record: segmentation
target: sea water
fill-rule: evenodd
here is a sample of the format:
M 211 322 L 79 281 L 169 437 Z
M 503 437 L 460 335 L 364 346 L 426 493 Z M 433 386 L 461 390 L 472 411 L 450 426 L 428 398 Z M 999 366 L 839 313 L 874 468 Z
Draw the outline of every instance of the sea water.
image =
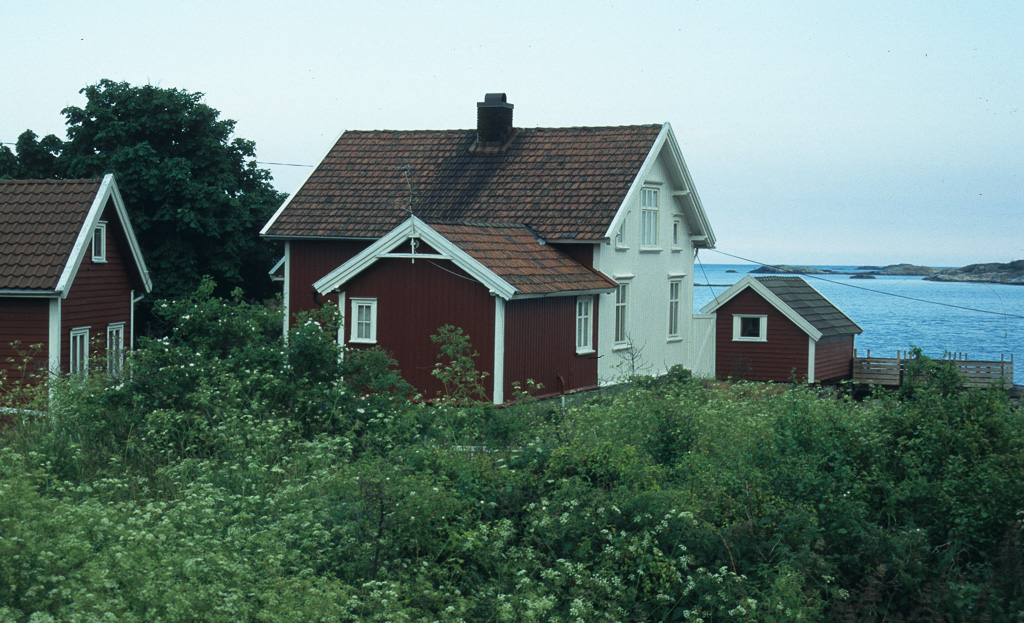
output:
M 1024 385 L 1024 286 L 980 283 L 925 281 L 921 276 L 878 276 L 874 279 L 852 279 L 847 274 L 800 275 L 862 328 L 863 332 L 854 339 L 860 357 L 870 350 L 873 357 L 892 357 L 915 346 L 930 357 L 941 358 L 947 353 L 963 354 L 970 360 L 999 360 L 1013 356 L 1015 384 Z M 758 266 L 749 264 L 697 264 L 694 270 L 694 307 L 696 312 Z M 858 272 L 857 267 L 815 266 L 845 272 Z

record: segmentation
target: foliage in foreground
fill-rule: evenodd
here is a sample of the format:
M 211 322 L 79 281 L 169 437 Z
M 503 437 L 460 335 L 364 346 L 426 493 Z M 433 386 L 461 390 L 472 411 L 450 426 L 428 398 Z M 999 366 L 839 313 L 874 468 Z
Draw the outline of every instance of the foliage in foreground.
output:
M 567 410 L 529 401 L 504 409 L 413 403 L 382 352 L 348 353 L 339 361 L 330 310 L 298 324 L 286 344 L 273 336 L 281 318 L 258 307 L 213 298 L 209 289 L 162 309 L 179 327 L 169 339 L 146 342 L 131 361 L 132 376 L 121 381 L 97 378 L 58 387 L 49 418 L 25 417 L 5 433 L 0 448 L 0 621 L 242 621 L 1011 621 L 1024 614 L 1024 416 L 997 391 L 948 391 L 941 371 L 926 368 L 902 396 L 879 395 L 863 403 L 798 387 L 705 384 L 677 372 L 663 379 L 638 379 L 619 391 Z

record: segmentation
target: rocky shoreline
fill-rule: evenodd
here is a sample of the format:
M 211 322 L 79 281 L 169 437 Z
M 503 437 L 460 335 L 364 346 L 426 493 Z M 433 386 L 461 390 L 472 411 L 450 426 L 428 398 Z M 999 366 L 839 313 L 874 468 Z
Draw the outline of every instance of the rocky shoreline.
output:
M 852 278 L 869 279 L 878 276 L 922 276 L 924 280 L 946 282 L 979 282 L 1024 285 L 1024 260 L 1017 260 L 1006 264 L 994 263 L 974 264 L 958 268 L 937 268 L 908 264 L 896 264 L 882 267 L 872 266 L 862 266 L 853 271 L 844 271 L 803 266 L 778 265 L 774 266 L 765 266 L 749 271 L 755 274 L 801 274 L 848 275 Z

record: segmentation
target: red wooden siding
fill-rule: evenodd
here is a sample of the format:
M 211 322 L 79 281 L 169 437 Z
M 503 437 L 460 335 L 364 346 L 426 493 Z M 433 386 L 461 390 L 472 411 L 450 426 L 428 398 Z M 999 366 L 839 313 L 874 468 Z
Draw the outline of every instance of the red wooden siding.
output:
M 809 349 L 809 336 L 751 289 L 746 289 L 717 310 L 716 335 L 716 376 L 723 379 L 729 377 L 739 379 L 763 381 L 806 380 Z M 767 315 L 767 342 L 733 342 L 733 314 Z
M 346 317 L 345 342 L 350 340 L 352 320 L 350 299 L 354 297 L 376 298 L 377 302 L 377 343 L 398 361 L 402 376 L 426 398 L 436 398 L 443 387 L 430 373 L 438 359 L 439 347 L 429 339 L 442 326 L 448 324 L 461 328 L 469 337 L 474 350 L 478 352 L 477 369 L 493 374 L 494 342 L 494 300 L 485 287 L 448 261 L 431 260 L 381 259 L 345 285 L 346 303 Z M 485 380 L 488 398 L 492 397 L 493 375 Z
M 25 298 L 0 298 L 0 372 L 6 374 L 6 381 L 0 381 L 0 385 L 8 386 L 11 382 L 25 378 L 25 374 L 32 375 L 45 372 L 48 366 L 48 339 L 49 299 Z M 24 368 L 21 360 L 24 354 L 32 353 L 32 358 Z M 11 343 L 18 342 L 17 348 Z
M 852 376 L 852 364 L 854 353 L 854 336 L 850 334 L 823 338 L 816 343 L 815 358 L 815 380 L 819 381 Z
M 313 296 L 312 284 L 350 259 L 369 245 L 367 241 L 339 241 L 291 241 L 290 246 L 289 264 L 287 268 L 290 273 L 289 309 L 293 315 L 297 312 L 319 308 Z
M 73 328 L 90 326 L 90 341 L 89 354 L 95 365 L 105 366 L 105 362 L 101 364 L 106 351 L 106 333 L 108 324 L 123 322 L 126 344 L 133 333 L 130 323 L 133 282 L 129 267 L 130 251 L 123 236 L 118 236 L 117 232 L 121 227 L 117 221 L 116 212 L 109 205 L 103 215 L 103 220 L 107 221 L 106 252 L 106 263 L 93 262 L 91 244 L 74 278 L 67 297 L 62 301 L 61 352 L 61 370 L 67 372 L 70 368 L 70 333 Z
M 597 386 L 597 354 L 576 355 L 575 348 L 576 297 L 568 296 L 512 301 L 506 304 L 505 339 L 505 397 L 511 396 L 512 384 L 517 381 L 525 390 L 527 379 L 544 384 L 538 395 L 550 395 Z M 592 344 L 596 344 L 597 311 L 596 304 L 592 321 Z

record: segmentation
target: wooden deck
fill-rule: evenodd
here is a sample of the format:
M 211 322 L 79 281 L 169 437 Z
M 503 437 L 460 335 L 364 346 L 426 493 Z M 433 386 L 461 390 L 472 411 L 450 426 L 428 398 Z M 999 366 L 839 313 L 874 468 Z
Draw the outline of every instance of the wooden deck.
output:
M 990 361 L 970 360 L 965 353 L 948 353 L 946 357 L 935 361 L 949 361 L 955 364 L 958 370 L 966 378 L 965 387 L 987 387 L 994 383 L 1008 389 L 1013 388 L 1013 355 L 1008 359 L 1002 358 L 998 361 Z M 899 386 L 902 382 L 906 366 L 913 359 L 907 351 L 898 351 L 896 358 L 872 358 L 869 350 L 866 357 L 858 357 L 856 351 L 853 363 L 853 381 L 861 384 L 888 386 Z

